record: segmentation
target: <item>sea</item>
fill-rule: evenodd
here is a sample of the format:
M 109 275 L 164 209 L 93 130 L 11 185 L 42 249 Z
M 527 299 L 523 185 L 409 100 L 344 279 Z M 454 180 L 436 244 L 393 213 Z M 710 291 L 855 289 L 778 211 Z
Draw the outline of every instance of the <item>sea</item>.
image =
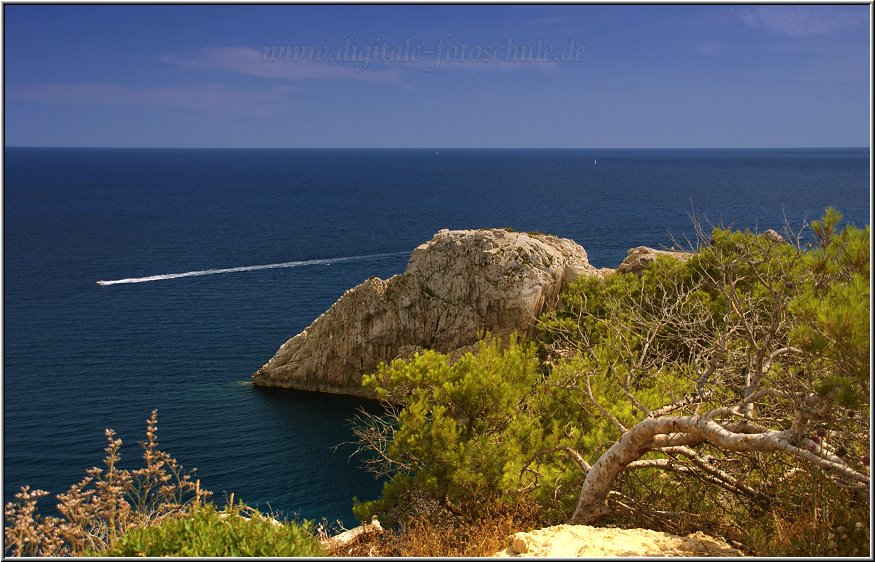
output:
M 159 444 L 186 467 L 196 467 L 202 485 L 222 500 L 228 495 L 285 517 L 357 524 L 351 510 L 353 497 L 368 501 L 379 496 L 382 483 L 365 471 L 353 445 L 350 419 L 359 408 L 378 412 L 378 403 L 354 398 L 251 386 L 251 376 L 288 339 L 301 331 L 349 288 L 372 276 L 386 277 L 403 272 L 411 251 L 441 229 L 504 227 L 572 238 L 585 248 L 593 266 L 615 268 L 634 245 L 669 248 L 693 237 L 692 216 L 708 225 L 780 231 L 786 222 L 795 227 L 821 216 L 827 206 L 837 207 L 847 222 L 862 226 L 871 221 L 869 148 L 754 150 L 557 150 L 373 149 L 347 150 L 189 149 L 84 149 L 7 147 L 4 154 L 3 213 L 3 463 L 4 503 L 24 484 L 58 494 L 103 460 L 104 428 L 114 428 L 123 441 L 123 466 L 137 467 L 147 416 L 157 408 Z

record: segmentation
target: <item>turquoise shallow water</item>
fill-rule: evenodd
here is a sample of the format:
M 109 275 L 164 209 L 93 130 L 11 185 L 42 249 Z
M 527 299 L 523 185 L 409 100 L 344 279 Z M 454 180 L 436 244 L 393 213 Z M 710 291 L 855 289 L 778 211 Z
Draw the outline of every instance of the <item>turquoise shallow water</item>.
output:
M 870 222 L 869 160 L 863 149 L 738 151 L 430 150 L 119 150 L 6 148 L 4 207 L 4 494 L 7 501 L 21 483 L 58 493 L 102 459 L 103 428 L 114 427 L 125 442 L 124 455 L 133 462 L 149 411 L 159 409 L 159 441 L 186 466 L 198 467 L 204 487 L 292 515 L 353 521 L 351 498 L 373 499 L 381 488 L 339 444 L 351 438 L 347 420 L 357 407 L 374 405 L 356 399 L 291 391 L 259 389 L 245 383 L 284 341 L 304 328 L 350 287 L 373 275 L 384 278 L 403 271 L 410 251 L 441 228 L 509 227 L 570 236 L 586 248 L 594 265 L 615 267 L 630 246 L 666 245 L 690 232 L 690 206 L 711 220 L 741 227 L 780 228 L 785 216 L 795 223 L 819 216 L 825 206 L 834 205 L 858 226 Z M 100 286 L 96 281 L 154 277 L 151 281 Z M 295 263 L 265 270 L 241 267 Z M 234 269 L 173 278 L 172 274 Z

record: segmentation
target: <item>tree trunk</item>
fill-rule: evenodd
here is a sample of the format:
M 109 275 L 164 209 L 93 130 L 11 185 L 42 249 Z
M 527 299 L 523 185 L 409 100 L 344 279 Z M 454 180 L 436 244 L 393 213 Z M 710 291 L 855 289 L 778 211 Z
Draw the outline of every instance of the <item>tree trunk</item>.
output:
M 609 512 L 606 499 L 618 475 L 632 462 L 638 459 L 651 448 L 653 438 L 658 434 L 676 431 L 676 421 L 680 419 L 675 417 L 653 418 L 644 420 L 622 435 L 620 439 L 602 455 L 587 473 L 582 488 L 577 507 L 570 521 L 571 524 L 590 524 Z
M 709 414 L 698 416 L 683 416 L 645 419 L 623 434 L 620 439 L 601 456 L 587 473 L 581 491 L 576 509 L 570 520 L 570 524 L 591 524 L 609 512 L 606 501 L 617 477 L 628 465 L 650 451 L 670 446 L 699 444 L 706 441 L 722 449 L 736 451 L 784 452 L 806 461 L 853 485 L 869 487 L 869 477 L 853 470 L 840 459 L 825 458 L 822 451 L 815 452 L 803 449 L 791 442 L 792 430 L 779 431 L 769 430 L 752 434 L 734 432 L 714 421 Z M 811 441 L 810 447 L 817 446 Z

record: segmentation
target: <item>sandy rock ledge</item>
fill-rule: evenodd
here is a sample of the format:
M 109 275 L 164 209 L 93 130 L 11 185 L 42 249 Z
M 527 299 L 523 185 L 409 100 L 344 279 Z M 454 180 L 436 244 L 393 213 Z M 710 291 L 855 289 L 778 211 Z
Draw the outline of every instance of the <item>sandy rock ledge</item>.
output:
M 685 537 L 644 529 L 599 528 L 585 525 L 560 525 L 523 533 L 517 533 L 509 538 L 509 548 L 492 555 L 496 557 L 553 557 L 562 558 L 585 557 L 622 557 L 645 556 L 670 557 L 678 556 L 689 557 L 740 557 L 744 554 L 723 541 L 698 532 Z

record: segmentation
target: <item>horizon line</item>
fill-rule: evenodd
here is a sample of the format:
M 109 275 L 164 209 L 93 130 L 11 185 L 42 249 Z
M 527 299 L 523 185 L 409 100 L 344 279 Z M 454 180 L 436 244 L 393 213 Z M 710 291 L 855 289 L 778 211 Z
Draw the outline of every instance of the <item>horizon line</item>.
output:
M 499 147 L 469 147 L 421 146 L 411 147 L 391 146 L 369 147 L 296 147 L 268 146 L 255 147 L 239 146 L 72 146 L 50 145 L 4 145 L 4 149 L 15 148 L 64 149 L 119 149 L 128 150 L 132 149 L 155 150 L 773 150 L 796 149 L 870 149 L 869 145 L 793 146 L 730 146 L 726 147 L 716 146 L 693 147 L 687 146 L 657 147 L 570 147 L 566 146 L 546 147 L 509 146 Z

